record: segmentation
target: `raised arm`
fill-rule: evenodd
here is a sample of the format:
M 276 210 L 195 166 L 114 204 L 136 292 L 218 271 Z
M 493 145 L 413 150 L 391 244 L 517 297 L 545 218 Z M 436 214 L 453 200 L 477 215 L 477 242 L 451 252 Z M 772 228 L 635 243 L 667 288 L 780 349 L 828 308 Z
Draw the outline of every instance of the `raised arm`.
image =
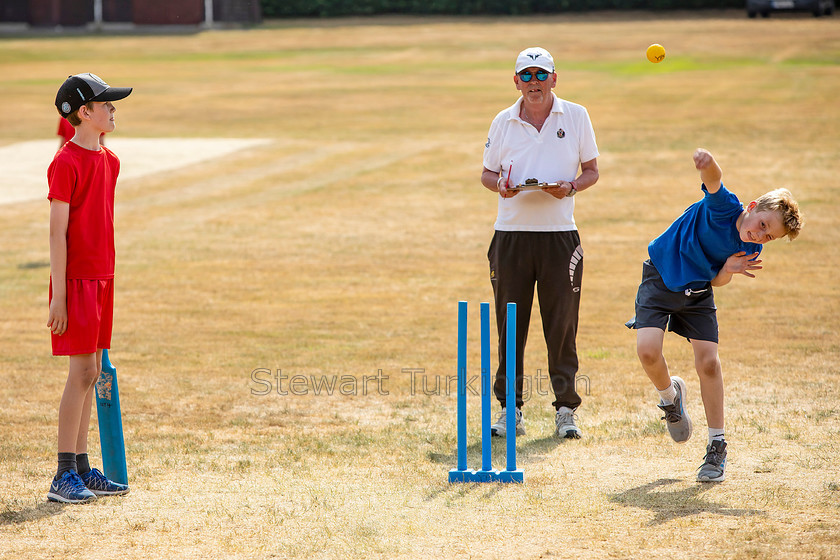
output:
M 722 173 L 721 169 L 712 155 L 708 150 L 698 148 L 695 152 L 693 157 L 695 166 L 700 172 L 701 179 L 706 188 L 709 193 L 715 193 L 720 189 Z

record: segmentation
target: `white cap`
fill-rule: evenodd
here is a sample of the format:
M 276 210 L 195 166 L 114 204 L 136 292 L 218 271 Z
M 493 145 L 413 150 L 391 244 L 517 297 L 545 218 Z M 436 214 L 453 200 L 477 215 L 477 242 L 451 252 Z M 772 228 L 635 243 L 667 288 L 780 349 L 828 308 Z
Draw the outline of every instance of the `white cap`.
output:
M 553 73 L 555 69 L 554 61 L 552 55 L 546 50 L 540 47 L 531 47 L 520 52 L 517 58 L 515 66 L 515 73 L 518 73 L 527 68 L 532 67 L 536 67 L 541 68 Z

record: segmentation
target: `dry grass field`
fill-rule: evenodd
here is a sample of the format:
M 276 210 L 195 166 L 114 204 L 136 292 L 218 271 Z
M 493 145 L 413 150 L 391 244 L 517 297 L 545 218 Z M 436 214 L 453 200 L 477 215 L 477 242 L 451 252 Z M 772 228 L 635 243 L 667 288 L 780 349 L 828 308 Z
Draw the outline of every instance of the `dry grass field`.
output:
M 165 35 L 0 38 L 0 84 L 5 110 L 0 145 L 52 137 L 57 118 L 52 104 L 57 87 L 68 74 L 89 71 L 136 91 L 116 106 L 119 138 L 267 138 L 272 143 L 173 171 L 123 181 L 118 185 L 116 319 L 111 356 L 119 371 L 131 494 L 67 508 L 45 500 L 54 465 L 57 409 L 66 374 L 66 359 L 51 357 L 47 328 L 48 232 L 46 199 L 0 206 L 0 558 L 647 558 L 830 559 L 840 557 L 840 226 L 836 208 L 840 143 L 840 19 L 794 16 L 748 21 L 742 12 L 689 15 L 615 14 L 521 19 L 391 19 L 269 23 L 254 30 Z M 469 360 L 478 373 L 478 302 L 492 300 L 486 260 L 497 200 L 478 183 L 486 131 L 493 116 L 516 99 L 511 76 L 515 53 L 537 43 L 552 51 L 558 63 L 558 94 L 588 107 L 599 139 L 601 180 L 575 200 L 586 261 L 579 339 L 582 441 L 555 440 L 550 396 L 533 394 L 525 406 L 528 434 L 518 442 L 525 485 L 449 485 L 445 480 L 455 461 L 454 393 L 457 300 L 472 302 Z M 648 243 L 700 194 L 691 154 L 700 145 L 717 154 L 727 186 L 747 201 L 778 185 L 791 187 L 808 220 L 800 239 L 766 246 L 765 267 L 753 281 L 741 276 L 717 292 L 727 403 L 728 463 L 726 483 L 701 485 L 693 480 L 704 453 L 706 427 L 689 345 L 670 335 L 665 346 L 672 368 L 687 380 L 696 434 L 685 446 L 672 443 L 659 419 L 656 396 L 635 358 L 634 335 L 626 328 Z M 546 369 L 540 322 L 535 312 L 526 357 L 527 376 Z M 471 397 L 469 464 L 479 464 L 478 401 Z M 667 46 L 663 64 L 648 64 L 643 51 L 653 41 Z M 100 464 L 96 429 L 89 440 L 94 463 Z M 493 447 L 497 466 L 503 462 L 504 444 Z

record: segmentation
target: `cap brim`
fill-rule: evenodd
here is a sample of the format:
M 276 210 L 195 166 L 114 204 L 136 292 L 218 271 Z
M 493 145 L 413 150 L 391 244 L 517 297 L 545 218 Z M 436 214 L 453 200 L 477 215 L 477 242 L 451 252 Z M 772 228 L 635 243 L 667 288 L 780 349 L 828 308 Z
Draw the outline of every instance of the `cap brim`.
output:
M 515 73 L 519 73 L 527 68 L 534 67 L 543 69 L 553 74 L 555 70 L 553 68 L 549 68 L 542 64 L 527 63 L 529 64 L 521 65 L 516 68 Z
M 108 87 L 105 91 L 91 99 L 91 101 L 98 101 L 102 102 L 107 101 L 115 101 L 123 99 L 129 95 L 133 90 L 133 88 Z

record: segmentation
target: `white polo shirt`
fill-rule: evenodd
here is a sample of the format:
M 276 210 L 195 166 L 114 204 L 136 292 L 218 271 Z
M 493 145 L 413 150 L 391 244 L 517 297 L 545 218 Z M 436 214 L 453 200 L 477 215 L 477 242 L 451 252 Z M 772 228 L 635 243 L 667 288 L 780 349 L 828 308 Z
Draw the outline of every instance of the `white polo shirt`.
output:
M 550 114 L 540 131 L 519 117 L 522 97 L 512 106 L 498 113 L 490 127 L 483 160 L 484 167 L 493 171 L 502 171 L 502 176 L 509 177 L 511 184 L 520 184 L 532 177 L 541 182 L 572 181 L 577 177 L 580 163 L 589 161 L 599 156 L 594 133 L 588 113 L 583 106 L 561 99 L 552 93 L 554 101 Z M 559 199 L 541 191 L 527 191 L 506 199 L 499 196 L 497 220 L 494 227 L 501 231 L 571 231 L 576 229 L 574 218 L 574 197 Z

